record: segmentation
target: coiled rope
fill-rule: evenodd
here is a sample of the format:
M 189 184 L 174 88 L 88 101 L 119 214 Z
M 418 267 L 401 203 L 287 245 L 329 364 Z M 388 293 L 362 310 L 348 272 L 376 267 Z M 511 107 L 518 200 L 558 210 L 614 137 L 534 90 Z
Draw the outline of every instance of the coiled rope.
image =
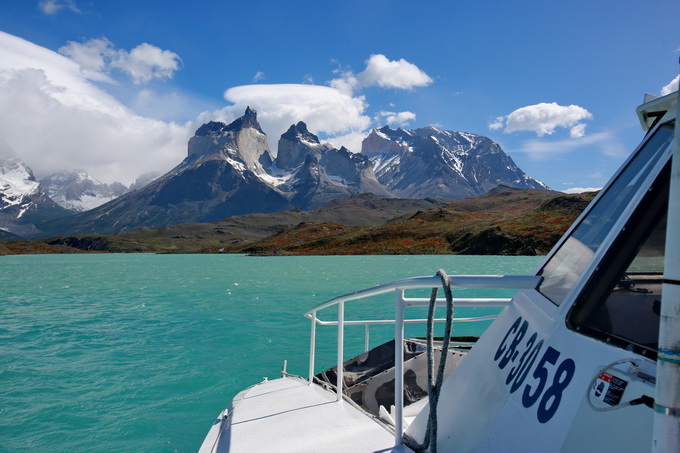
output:
M 423 443 L 421 444 L 404 434 L 404 444 L 416 452 L 424 452 L 429 448 L 430 453 L 437 453 L 437 407 L 447 359 L 453 321 L 453 298 L 449 279 L 445 271 L 440 269 L 436 274 L 441 280 L 446 299 L 446 321 L 443 338 L 441 354 L 435 382 L 434 378 L 434 318 L 438 289 L 433 287 L 429 304 L 427 324 L 427 348 L 428 382 L 429 410 L 427 429 Z

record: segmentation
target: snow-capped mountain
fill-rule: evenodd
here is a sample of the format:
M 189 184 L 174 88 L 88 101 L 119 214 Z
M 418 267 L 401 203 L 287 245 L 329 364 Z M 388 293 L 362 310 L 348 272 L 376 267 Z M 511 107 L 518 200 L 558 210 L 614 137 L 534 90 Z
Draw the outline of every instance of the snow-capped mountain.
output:
M 504 153 L 500 146 L 487 137 L 466 133 L 441 130 L 431 126 L 412 130 L 392 129 L 386 126 L 380 129 L 373 129 L 362 143 L 362 153 L 370 158 L 378 180 L 398 197 L 409 198 L 462 198 L 472 195 L 482 194 L 500 185 L 504 185 L 517 188 L 548 189 L 544 184 L 530 177 L 517 167 L 509 156 Z
M 128 188 L 119 182 L 115 182 L 111 184 L 102 183 L 93 178 L 84 170 L 79 169 L 72 172 L 62 171 L 51 175 L 40 180 L 40 184 L 45 192 L 59 205 L 74 212 L 82 212 L 97 207 L 118 197 L 128 191 Z
M 56 204 L 42 189 L 36 180 L 31 169 L 5 144 L 0 141 L 0 229 L 21 236 L 26 236 L 40 233 L 40 228 L 35 224 L 69 215 L 70 213 Z
M 243 116 L 229 124 L 212 121 L 200 126 L 188 143 L 187 157 L 174 169 L 144 186 L 91 210 L 62 221 L 52 222 L 48 234 L 55 235 L 70 233 L 110 233 L 141 227 L 158 227 L 181 223 L 216 221 L 229 216 L 251 213 L 266 213 L 289 209 L 311 209 L 335 199 L 361 193 L 372 193 L 387 197 L 416 198 L 459 198 L 484 193 L 500 185 L 521 188 L 548 188 L 521 171 L 496 143 L 485 137 L 464 133 L 439 130 L 433 127 L 411 130 L 374 129 L 363 142 L 362 153 L 353 153 L 345 148 L 336 149 L 319 141 L 303 122 L 292 125 L 279 139 L 277 159 L 272 159 L 267 139 L 258 122 L 256 112 L 248 107 Z

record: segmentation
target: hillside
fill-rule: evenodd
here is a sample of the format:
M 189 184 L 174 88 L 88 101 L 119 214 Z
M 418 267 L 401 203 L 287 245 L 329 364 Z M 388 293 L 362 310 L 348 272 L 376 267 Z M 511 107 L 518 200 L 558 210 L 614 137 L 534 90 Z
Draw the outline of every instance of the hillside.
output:
M 431 200 L 389 199 L 367 194 L 332 201 L 318 209 L 307 211 L 295 210 L 264 214 L 253 214 L 231 217 L 218 222 L 176 225 L 154 229 L 145 228 L 112 235 L 73 235 L 46 239 L 35 242 L 0 242 L 0 254 L 39 253 L 71 253 L 79 251 L 177 253 L 244 253 L 256 255 L 403 254 L 465 254 L 534 255 L 547 253 L 585 207 L 595 194 L 567 195 L 557 192 L 500 188 L 486 195 L 459 200 Z
M 63 245 L 91 251 L 172 253 L 221 253 L 238 251 L 247 245 L 292 228 L 302 222 L 332 222 L 354 227 L 377 227 L 395 218 L 416 212 L 445 206 L 448 201 L 427 199 L 420 200 L 384 198 L 369 194 L 360 194 L 348 198 L 333 200 L 320 208 L 308 211 L 296 210 L 280 211 L 269 214 L 250 214 L 230 217 L 217 222 L 173 225 L 154 229 L 144 228 L 119 233 L 115 235 L 71 235 L 45 239 L 39 242 L 51 245 Z
M 395 219 L 381 226 L 372 228 L 360 228 L 330 223 L 302 223 L 293 228 L 232 251 L 255 254 L 309 255 L 316 254 L 437 254 L 500 255 L 534 255 L 547 254 L 592 198 L 594 194 L 568 195 L 536 190 L 510 190 L 485 196 L 450 202 L 447 206 L 418 212 L 411 215 Z

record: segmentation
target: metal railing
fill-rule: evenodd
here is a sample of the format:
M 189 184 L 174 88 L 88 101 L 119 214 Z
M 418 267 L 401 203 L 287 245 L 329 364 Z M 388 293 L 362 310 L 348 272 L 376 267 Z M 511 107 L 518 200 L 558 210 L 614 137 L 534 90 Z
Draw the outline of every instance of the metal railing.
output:
M 344 328 L 348 325 L 365 325 L 365 348 L 368 352 L 370 325 L 395 324 L 395 445 L 401 445 L 403 432 L 403 367 L 404 355 L 403 348 L 396 345 L 403 344 L 404 336 L 404 325 L 408 323 L 426 323 L 427 319 L 404 319 L 404 308 L 409 307 L 428 307 L 431 301 L 426 298 L 406 298 L 405 290 L 422 289 L 429 289 L 441 287 L 441 279 L 437 276 L 431 277 L 417 277 L 400 280 L 336 297 L 320 304 L 304 314 L 311 320 L 309 382 L 311 386 L 315 375 L 314 371 L 316 342 L 316 325 L 329 326 L 337 326 L 337 401 L 342 401 L 344 350 Z M 448 276 L 452 290 L 461 289 L 536 289 L 541 280 L 541 276 L 509 276 L 488 275 L 484 276 Z M 391 292 L 395 292 L 395 320 L 344 320 L 344 302 L 364 299 Z M 459 307 L 507 307 L 512 299 L 506 298 L 454 298 L 454 306 Z M 318 311 L 338 305 L 338 321 L 323 321 L 317 317 Z M 498 315 L 488 315 L 469 318 L 454 318 L 454 322 L 475 322 L 493 319 Z M 436 299 L 437 306 L 445 306 L 446 299 Z M 438 319 L 434 321 L 443 322 L 445 319 Z

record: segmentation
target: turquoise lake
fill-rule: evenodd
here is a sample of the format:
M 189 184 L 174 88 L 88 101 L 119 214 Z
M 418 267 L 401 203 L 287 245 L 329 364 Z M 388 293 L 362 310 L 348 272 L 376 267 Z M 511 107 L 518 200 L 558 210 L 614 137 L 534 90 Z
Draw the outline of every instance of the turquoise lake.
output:
M 85 255 L 0 256 L 0 452 L 38 451 L 129 452 L 196 452 L 213 421 L 237 392 L 266 378 L 278 378 L 285 359 L 290 373 L 306 375 L 308 366 L 310 321 L 301 315 L 311 307 L 338 295 L 411 276 L 433 275 L 440 267 L 450 274 L 532 274 L 542 257 L 408 256 L 254 257 L 232 255 L 89 254 Z M 393 311 L 389 296 L 358 306 L 348 303 L 346 310 L 348 320 L 390 315 Z M 334 329 L 318 327 L 316 372 L 332 366 L 335 359 Z M 363 351 L 364 328 L 349 326 L 346 335 L 346 359 Z M 371 329 L 372 347 L 393 337 L 393 326 Z M 484 326 L 455 325 L 453 335 L 474 333 Z M 334 319 L 335 309 L 319 315 L 325 319 Z M 406 334 L 424 334 L 416 327 L 410 327 Z M 494 297 L 513 293 L 483 293 Z M 424 317 L 424 312 L 413 312 L 409 316 Z

